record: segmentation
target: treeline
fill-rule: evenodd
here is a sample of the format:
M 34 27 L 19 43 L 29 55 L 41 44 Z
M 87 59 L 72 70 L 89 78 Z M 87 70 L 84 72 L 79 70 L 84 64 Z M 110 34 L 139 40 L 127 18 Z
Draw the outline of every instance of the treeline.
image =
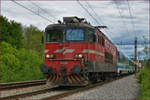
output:
M 0 21 L 1 21 L 0 25 L 1 39 L 1 54 L 0 58 L 1 70 L 1 82 L 9 82 L 22 81 L 33 80 L 42 79 L 43 77 L 42 73 L 40 71 L 40 67 L 42 63 L 43 59 L 42 54 L 43 56 L 43 44 L 41 44 L 41 38 L 44 33 L 44 32 L 40 30 L 36 27 L 32 25 L 28 26 L 30 27 L 25 27 L 20 24 L 20 23 L 13 21 L 9 21 L 6 17 L 0 16 Z

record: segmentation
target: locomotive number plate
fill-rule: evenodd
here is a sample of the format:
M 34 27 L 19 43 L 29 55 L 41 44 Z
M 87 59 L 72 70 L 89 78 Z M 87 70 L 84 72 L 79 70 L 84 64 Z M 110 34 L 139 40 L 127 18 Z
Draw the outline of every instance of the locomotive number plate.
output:
M 68 64 L 68 62 L 63 62 L 65 61 L 61 62 L 59 63 L 61 64 Z

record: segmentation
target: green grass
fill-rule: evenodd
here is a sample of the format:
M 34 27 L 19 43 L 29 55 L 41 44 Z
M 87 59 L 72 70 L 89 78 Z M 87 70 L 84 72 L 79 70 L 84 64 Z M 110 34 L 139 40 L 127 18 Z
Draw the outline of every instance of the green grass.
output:
M 138 77 L 138 81 L 140 84 L 140 92 L 139 99 L 142 100 L 150 100 L 150 79 L 149 81 L 150 77 L 150 68 L 149 70 L 148 65 L 145 65 L 144 69 L 138 74 L 137 79 Z

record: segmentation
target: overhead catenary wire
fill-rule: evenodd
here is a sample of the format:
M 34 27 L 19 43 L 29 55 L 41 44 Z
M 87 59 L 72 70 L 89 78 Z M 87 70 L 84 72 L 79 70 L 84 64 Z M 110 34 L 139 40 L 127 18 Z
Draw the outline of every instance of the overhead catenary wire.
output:
M 127 33 L 129 34 L 129 31 L 125 21 L 124 22 L 124 18 L 122 14 L 121 10 L 118 5 L 117 3 L 118 2 L 114 0 L 115 5 L 117 10 L 118 10 L 119 15 L 122 20 L 123 26 L 127 27 L 126 28 Z
M 27 0 L 30 1 L 32 5 L 36 6 L 38 9 L 39 12 L 39 9 L 45 12 L 45 13 L 49 13 L 44 9 L 42 8 L 37 4 L 33 2 L 31 1 L 33 0 Z M 56 20 L 57 20 L 57 18 L 51 14 L 51 16 L 50 17 Z M 49 14 L 50 16 L 50 13 Z
M 93 8 L 92 10 L 92 8 L 87 1 L 86 2 L 88 6 L 94 13 L 94 14 L 100 18 L 99 15 L 96 14 L 94 10 Z M 112 41 L 113 41 L 110 35 L 108 34 L 111 40 Z M 104 24 L 104 22 L 100 19 L 102 24 Z M 99 23 L 99 22 L 98 20 L 98 24 L 102 25 Z M 109 29 L 110 33 L 113 33 L 110 31 Z M 81 7 L 83 8 L 83 5 Z M 84 7 L 84 8 L 85 9 L 87 8 Z M 116 44 L 115 41 L 114 43 Z M 87 11 L 86 9 L 85 12 L 86 11 Z M 81 4 L 81 3 L 80 2 L 80 4 Z M 89 12 L 90 11 L 88 11 L 88 12 Z M 90 12 L 90 14 L 91 14 L 91 13 Z M 108 33 L 108 32 L 107 31 L 107 33 Z M 128 57 L 129 57 L 129 56 L 128 55 Z
M 79 1 L 80 0 L 77 0 L 78 4 L 87 12 L 90 16 L 91 17 L 95 20 L 96 23 L 100 25 L 100 24 L 96 18 L 83 6 Z
M 104 26 L 104 23 L 99 16 L 94 10 L 93 8 L 92 10 L 92 8 L 88 2 L 86 0 L 86 2 L 88 6 L 93 12 L 96 16 L 98 16 L 99 19 Z M 108 34 L 111 40 L 112 41 L 113 41 L 111 36 Z M 109 30 L 110 31 L 106 33 L 113 33 Z M 116 45 L 120 45 L 118 44 L 114 42 Z M 98 23 L 99 23 L 99 22 L 98 21 Z M 105 29 L 105 31 L 106 31 L 106 30 Z
M 93 12 L 96 16 L 99 16 L 92 7 L 87 1 L 85 1 L 88 6 Z M 98 17 L 100 21 L 102 24 L 103 25 L 105 25 L 103 21 L 102 21 L 100 17 Z M 99 22 L 99 24 L 100 24 L 100 23 Z
M 136 38 L 135 26 L 133 20 L 133 16 L 131 12 L 131 8 L 129 3 L 128 0 L 127 1 L 127 3 L 130 16 L 131 20 L 131 22 L 133 29 L 134 34 L 135 32 L 135 36 Z
M 104 23 L 99 16 L 90 5 L 87 1 L 86 2 L 88 6 L 93 12 L 96 16 L 98 16 L 99 19 L 104 26 L 105 24 Z M 113 41 L 111 36 L 108 34 L 111 40 L 112 41 Z M 101 25 L 99 22 L 99 21 L 96 22 L 100 25 Z M 111 33 L 112 33 L 110 30 L 108 31 Z M 83 8 L 83 4 L 81 7 Z M 88 11 L 88 12 L 90 11 L 86 10 L 84 11 Z M 115 41 L 114 44 L 116 44 Z M 80 4 L 81 4 L 81 3 L 80 2 Z M 85 7 L 84 6 L 84 8 L 85 8 Z M 96 18 L 95 17 L 95 19 L 96 19 Z M 106 31 L 106 30 L 105 29 L 105 31 Z M 107 33 L 108 33 L 108 32 L 107 31 Z M 129 57 L 129 56 L 128 55 L 128 57 Z
M 100 21 L 98 20 L 89 12 L 87 8 L 82 5 L 79 1 L 80 0 L 77 0 L 78 4 L 91 16 L 89 17 L 92 17 L 95 22 L 99 25 L 105 24 L 102 22 L 102 24 L 98 22 Z M 94 13 L 98 16 L 92 8 L 93 7 L 89 7 Z M 111 41 L 113 41 L 110 35 L 108 34 L 110 38 Z M 101 18 L 100 20 L 102 21 Z M 108 33 L 110 32 L 105 32 Z M 105 29 L 105 31 L 106 31 L 106 30 Z M 112 33 L 112 32 L 111 31 L 111 33 Z
M 124 18 L 122 14 L 121 10 L 117 3 L 118 2 L 114 0 L 114 3 L 116 8 L 118 12 L 120 17 L 122 20 L 121 20 L 124 27 L 126 27 L 126 31 L 128 35 L 129 33 L 129 32 L 126 24 L 124 20 Z M 120 50 L 121 50 L 123 46 L 122 43 L 122 39 L 120 43 L 116 43 L 116 46 L 117 44 Z
M 116 8 L 118 11 L 120 17 L 121 17 L 123 25 L 126 27 L 127 30 L 126 31 L 127 31 L 127 34 L 131 35 L 129 33 L 129 31 L 128 28 L 124 20 L 124 16 L 122 15 L 121 9 L 119 8 L 119 6 L 118 6 L 117 1 L 114 0 L 114 2 L 116 6 Z M 122 49 L 122 45 L 132 44 L 131 45 L 135 43 L 124 43 L 124 44 L 122 44 L 122 40 L 121 43 L 116 43 L 116 45 L 118 45 L 121 46 Z M 134 31 L 134 28 L 133 31 Z M 129 7 L 129 6 L 128 7 Z M 131 13 L 131 12 L 130 12 Z M 131 14 L 130 15 L 131 15 Z M 132 18 L 132 17 L 131 17 Z
M 95 12 L 95 10 L 91 7 L 91 5 L 86 1 L 87 5 L 88 5 L 88 7 L 93 11 L 94 14 L 95 14 L 96 16 L 98 16 L 98 18 L 100 20 L 100 23 L 102 23 L 102 25 L 105 25 L 105 23 L 102 21 L 102 19 L 99 17 L 99 15 Z M 113 32 L 110 31 L 109 28 L 107 28 L 108 29 L 108 31 L 104 28 L 104 30 L 108 35 L 109 36 L 111 41 L 113 41 L 111 35 L 109 33 L 112 33 L 113 34 Z M 109 31 L 109 32 L 108 31 Z
M 20 6 L 33 13 L 36 15 L 37 15 L 46 20 L 50 22 L 50 23 L 54 23 L 54 22 L 45 17 L 41 15 L 40 15 L 32 10 L 19 3 L 14 0 L 11 0 L 11 1 Z
M 131 12 L 131 8 L 129 3 L 128 0 L 127 1 L 127 2 L 129 13 L 131 19 L 131 23 L 133 28 L 133 32 L 135 35 L 135 52 L 134 50 L 135 58 L 135 62 L 137 59 L 137 38 L 134 24 L 133 20 L 133 16 Z M 136 69 L 136 66 L 135 67 Z

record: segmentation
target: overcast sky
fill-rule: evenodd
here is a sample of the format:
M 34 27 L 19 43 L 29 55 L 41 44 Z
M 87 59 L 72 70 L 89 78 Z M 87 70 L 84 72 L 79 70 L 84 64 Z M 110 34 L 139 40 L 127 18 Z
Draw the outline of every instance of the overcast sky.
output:
M 10 20 L 14 20 L 26 26 L 33 25 L 37 27 L 42 30 L 44 30 L 44 28 L 48 25 L 53 23 L 51 22 L 57 23 L 57 20 L 62 20 L 62 17 L 67 16 L 76 16 L 86 18 L 92 25 L 96 26 L 100 24 L 108 27 L 108 29 L 102 30 L 114 43 L 127 42 L 133 43 L 134 41 L 135 36 L 137 36 L 139 42 L 143 41 L 142 35 L 148 37 L 149 31 L 149 2 L 145 0 L 143 1 L 131 1 L 127 2 L 126 0 L 122 1 L 80 1 L 80 3 L 84 6 L 85 10 L 80 6 L 79 2 L 75 1 L 32 1 L 28 0 L 26 1 L 15 1 L 18 3 L 26 7 L 36 13 L 36 14 L 33 13 L 15 3 L 11 1 L 1 1 L 1 14 L 6 17 Z M 121 46 L 117 47 L 122 51 L 128 56 L 130 56 L 134 54 L 134 46 L 132 45 L 123 46 L 125 45 Z M 87 9 L 97 20 L 96 22 L 86 11 Z M 41 16 L 43 16 L 49 20 L 46 20 L 42 18 L 35 14 L 43 15 Z M 138 51 L 142 50 L 143 46 L 138 45 Z

